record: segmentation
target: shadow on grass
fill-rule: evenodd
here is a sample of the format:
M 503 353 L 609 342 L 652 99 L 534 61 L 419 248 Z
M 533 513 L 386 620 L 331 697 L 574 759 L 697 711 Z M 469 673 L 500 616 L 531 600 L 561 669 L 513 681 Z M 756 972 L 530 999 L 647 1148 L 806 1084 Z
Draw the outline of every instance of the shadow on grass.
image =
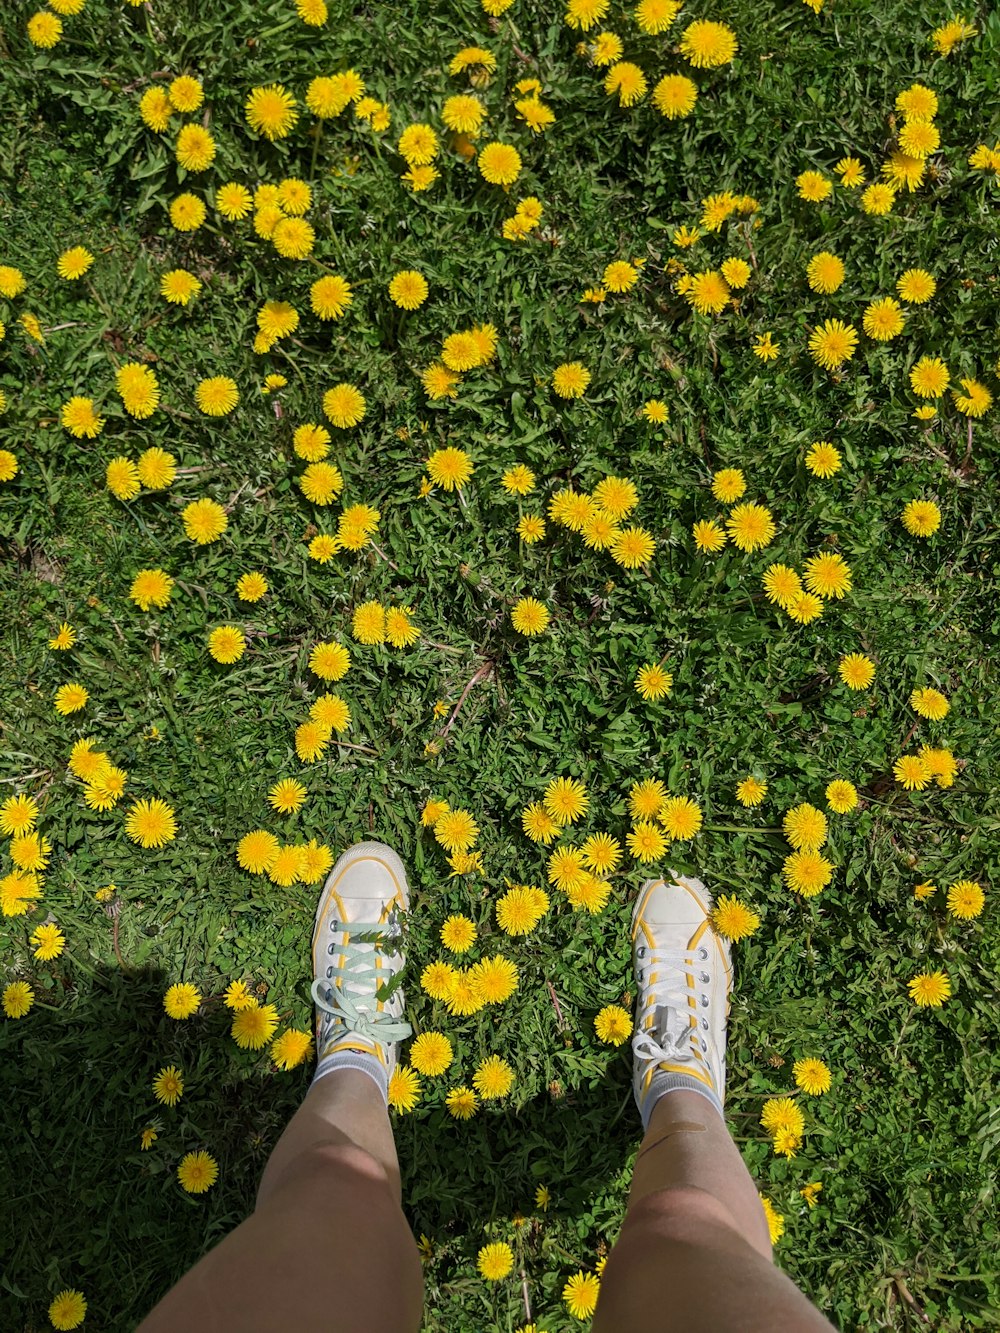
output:
M 249 1213 L 267 1155 L 307 1090 L 312 1067 L 277 1076 L 263 1055 L 237 1051 L 228 1034 L 231 1016 L 218 999 L 206 1000 L 193 1020 L 172 1022 L 162 1008 L 168 973 L 158 967 L 129 972 L 80 964 L 74 975 L 53 969 L 51 990 L 34 981 L 36 1004 L 25 1018 L 0 1024 L 0 1103 L 5 1131 L 0 1183 L 4 1206 L 0 1215 L 0 1327 L 7 1333 L 37 1333 L 48 1326 L 47 1309 L 53 1296 L 66 1287 L 83 1290 L 88 1302 L 88 1333 L 119 1333 L 132 1328 L 181 1273 Z M 551 1215 L 571 1216 L 581 1225 L 581 1252 L 593 1257 L 593 1243 L 582 1244 L 583 1234 L 614 1233 L 618 1214 L 607 1190 L 639 1138 L 623 1061 L 621 1081 L 554 1100 L 546 1094 L 518 1112 L 489 1112 L 461 1125 L 441 1110 L 396 1120 L 406 1210 L 418 1237 L 425 1232 L 446 1252 L 451 1238 L 479 1245 L 491 1219 L 509 1225 L 514 1213 L 531 1214 L 539 1183 L 552 1191 Z M 179 1188 L 175 1170 L 182 1154 L 202 1147 L 219 1162 L 219 1183 L 204 1196 L 190 1197 Z M 185 1091 L 175 1108 L 161 1106 L 151 1093 L 154 1075 L 168 1063 L 181 1069 Z M 147 1152 L 140 1149 L 141 1132 L 152 1125 L 158 1137 Z

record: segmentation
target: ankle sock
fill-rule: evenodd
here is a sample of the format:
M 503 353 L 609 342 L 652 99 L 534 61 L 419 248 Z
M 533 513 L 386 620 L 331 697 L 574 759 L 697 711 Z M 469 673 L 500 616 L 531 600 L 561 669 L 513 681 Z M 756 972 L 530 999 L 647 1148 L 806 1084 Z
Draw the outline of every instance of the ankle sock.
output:
M 720 1116 L 724 1118 L 722 1102 L 713 1090 L 691 1075 L 664 1071 L 659 1071 L 654 1075 L 642 1104 L 639 1108 L 644 1132 L 648 1129 L 649 1121 L 655 1106 L 661 1096 L 674 1090 L 682 1090 L 696 1092 L 710 1102 Z
M 368 1075 L 377 1085 L 383 1098 L 387 1103 L 388 1077 L 386 1068 L 375 1055 L 371 1055 L 349 1048 L 341 1048 L 324 1055 L 318 1062 L 313 1078 L 313 1083 L 335 1070 L 354 1070 Z

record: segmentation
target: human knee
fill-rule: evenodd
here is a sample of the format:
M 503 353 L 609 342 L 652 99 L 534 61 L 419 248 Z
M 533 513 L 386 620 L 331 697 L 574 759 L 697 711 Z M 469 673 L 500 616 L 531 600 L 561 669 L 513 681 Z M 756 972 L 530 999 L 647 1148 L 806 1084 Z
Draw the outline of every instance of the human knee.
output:
M 636 1236 L 647 1235 L 677 1243 L 703 1243 L 707 1234 L 718 1233 L 720 1229 L 735 1230 L 734 1220 L 728 1209 L 710 1193 L 698 1187 L 685 1185 L 669 1187 L 649 1193 L 630 1208 L 623 1227 L 622 1238 L 628 1233 Z
M 334 1172 L 343 1177 L 355 1177 L 367 1183 L 388 1184 L 389 1179 L 385 1166 L 369 1152 L 353 1143 L 323 1142 L 315 1145 L 310 1151 L 314 1167 L 324 1173 Z
M 363 1192 L 369 1199 L 383 1195 L 391 1199 L 390 1181 L 385 1166 L 369 1152 L 348 1140 L 323 1139 L 305 1146 L 269 1180 L 266 1175 L 262 1185 L 261 1202 L 265 1197 L 293 1195 L 303 1203 L 314 1193 L 326 1199 L 336 1192 Z

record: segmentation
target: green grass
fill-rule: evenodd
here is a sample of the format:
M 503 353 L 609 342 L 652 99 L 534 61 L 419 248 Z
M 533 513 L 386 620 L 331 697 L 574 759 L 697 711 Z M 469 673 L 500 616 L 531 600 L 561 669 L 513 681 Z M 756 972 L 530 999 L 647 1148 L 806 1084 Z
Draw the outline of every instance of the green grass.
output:
M 907 369 L 925 351 L 997 392 L 997 183 L 966 165 L 974 146 L 999 140 L 1000 15 L 969 5 L 981 35 L 941 61 L 927 39 L 951 11 L 936 3 L 832 1 L 818 18 L 796 0 L 693 0 L 682 16 L 727 20 L 741 41 L 733 67 L 696 76 L 702 97 L 680 124 L 611 104 L 555 5 L 517 4 L 494 26 L 473 1 L 350 9 L 337 3 L 319 41 L 286 4 L 90 1 L 52 53 L 37 53 L 23 36 L 32 5 L 0 20 L 0 261 L 23 268 L 29 291 L 1 307 L 0 385 L 10 401 L 0 431 L 21 472 L 0 490 L 3 791 L 35 794 L 54 853 L 38 909 L 0 922 L 2 981 L 30 979 L 36 1008 L 0 1029 L 0 1092 L 5 1110 L 0 1325 L 36 1331 L 61 1287 L 85 1291 L 90 1330 L 129 1329 L 173 1280 L 249 1211 L 264 1160 L 309 1082 L 234 1047 L 219 997 L 229 979 L 247 977 L 297 1026 L 309 1024 L 308 944 L 316 887 L 279 888 L 237 869 L 235 842 L 267 820 L 266 790 L 279 776 L 302 776 L 311 798 L 286 835 L 340 846 L 373 835 L 397 845 L 412 871 L 407 1013 L 417 1029 L 440 1026 L 454 1041 L 458 1063 L 396 1127 L 409 1220 L 434 1243 L 426 1271 L 428 1330 L 512 1331 L 525 1321 L 520 1280 L 486 1287 L 474 1259 L 486 1239 L 513 1240 L 539 1328 L 575 1328 L 559 1299 L 567 1276 L 592 1266 L 617 1236 L 638 1138 L 627 1056 L 597 1043 L 592 1018 L 633 989 L 627 927 L 642 869 L 627 863 L 601 916 L 575 915 L 561 897 L 527 940 L 500 937 L 492 905 L 505 880 L 544 883 L 545 859 L 520 833 L 520 812 L 555 774 L 582 776 L 592 796 L 586 828 L 626 836 L 628 786 L 651 773 L 702 803 L 706 827 L 668 861 L 754 903 L 762 929 L 738 948 L 729 1049 L 728 1121 L 754 1176 L 786 1220 L 777 1260 L 840 1328 L 993 1328 L 1000 1303 L 994 1160 L 1000 1141 L 996 1012 L 1000 949 L 991 885 L 997 876 L 997 408 L 970 429 L 947 400 L 929 429 L 913 421 Z M 143 129 L 136 102 L 156 70 L 200 74 L 220 151 L 215 169 L 182 188 L 305 175 L 313 186 L 318 261 L 354 283 L 356 301 L 343 321 L 321 326 L 308 311 L 315 264 L 284 261 L 245 224 L 173 233 L 165 209 L 182 186 L 171 143 Z M 520 146 L 526 170 L 509 198 L 445 151 L 440 182 L 422 196 L 404 191 L 394 141 L 411 118 L 438 121 L 454 51 L 474 41 L 495 51 L 499 70 L 483 96 L 492 134 Z M 588 490 L 608 472 L 631 476 L 658 549 L 649 570 L 629 574 L 555 525 L 537 547 L 520 547 L 499 475 L 516 460 L 538 472 L 537 510 L 561 484 Z M 290 434 L 340 378 L 359 384 L 369 401 L 365 422 L 334 442 L 347 497 L 381 509 L 379 546 L 321 568 L 306 558 L 305 536 L 330 520 L 300 496 Z M 894 96 L 916 78 L 939 93 L 937 177 L 880 220 L 861 215 L 850 191 L 813 206 L 796 198 L 794 176 L 854 152 L 875 173 L 888 147 Z M 351 609 L 369 597 L 412 604 L 422 639 L 406 654 L 352 646 L 350 744 L 314 767 L 299 765 L 291 739 L 317 689 L 306 659 L 317 638 L 349 639 Z M 249 135 L 241 111 L 250 87 L 280 78 L 301 100 L 309 78 L 354 64 L 393 111 L 393 129 L 380 143 L 345 116 L 328 124 L 315 156 L 307 116 L 276 146 Z M 417 986 L 446 915 L 459 910 L 481 924 L 475 954 L 502 949 L 521 970 L 518 994 L 497 1012 L 454 1021 Z M 177 809 L 180 836 L 160 853 L 126 841 L 122 813 L 90 814 L 65 766 L 71 743 L 90 734 L 129 772 L 129 794 L 161 796 Z M 862 342 L 840 381 L 806 356 L 807 329 L 828 316 L 859 322 L 865 305 L 916 264 L 934 272 L 939 291 L 893 343 Z M 838 775 L 858 784 L 862 807 L 832 824 L 833 885 L 807 902 L 782 887 L 781 814 Z M 690 525 L 719 511 L 707 483 L 720 466 L 738 466 L 779 527 L 767 552 L 697 557 Z M 796 626 L 763 601 L 759 577 L 772 559 L 794 564 L 827 547 L 845 555 L 855 588 L 809 627 Z M 934 683 L 953 703 L 944 724 L 920 724 L 913 742 L 946 741 L 963 763 L 954 788 L 905 795 L 890 773 L 913 724 L 910 689 Z M 758 1121 L 762 1099 L 791 1089 L 792 1061 L 809 1053 L 829 1061 L 834 1088 L 808 1106 L 806 1144 L 790 1163 L 774 1156 Z M 501 332 L 497 362 L 466 377 L 453 404 L 428 404 L 417 377 L 450 331 L 487 319 Z M 676 255 L 702 269 L 748 251 L 759 265 L 737 309 L 712 320 L 692 315 L 665 268 Z M 418 813 L 432 793 L 469 807 L 480 825 L 485 876 L 455 879 Z M 444 1092 L 495 1050 L 518 1071 L 510 1102 L 459 1126 L 443 1110 Z M 121 505 L 104 488 L 106 462 L 159 443 L 183 468 L 171 490 Z M 720 189 L 756 195 L 761 227 L 731 224 L 686 253 L 669 236 Z M 166 406 L 145 424 L 126 418 L 113 391 L 114 369 L 126 358 L 155 359 Z M 417 498 L 425 457 L 444 442 L 469 449 L 476 471 L 464 495 Z M 619 3 L 606 20 L 650 77 L 683 67 L 670 38 L 643 38 Z M 180 508 L 205 494 L 233 506 L 224 540 L 198 549 L 182 535 Z M 302 312 L 300 329 L 265 358 L 251 353 L 256 308 L 280 296 Z M 595 308 L 577 298 L 615 257 L 647 260 L 636 291 Z M 558 124 L 536 140 L 514 119 L 509 87 L 538 76 Z M 156 564 L 179 581 L 168 610 L 143 616 L 126 596 L 135 571 Z M 59 425 L 59 406 L 74 392 L 95 397 L 109 421 L 98 441 L 74 441 Z M 193 409 L 196 380 L 219 372 L 240 383 L 238 412 L 214 423 Z M 197 1200 L 176 1185 L 178 1157 L 204 1145 L 220 1160 L 219 1184 Z M 956 993 L 940 1012 L 913 1010 L 905 982 L 924 966 L 946 968 Z M 501 221 L 528 192 L 545 203 L 542 237 L 516 247 L 500 239 Z M 984 916 L 964 926 L 945 914 L 942 887 L 963 876 L 987 888 Z M 414 316 L 393 310 L 384 285 L 403 266 L 426 274 L 432 299 Z M 667 655 L 676 683 L 667 702 L 645 706 L 631 686 L 638 665 Z M 221 669 L 206 654 L 207 630 L 230 621 L 253 634 L 245 659 Z M 812 295 L 803 269 L 821 247 L 841 255 L 849 276 L 834 297 Z M 553 608 L 550 632 L 527 642 L 509 628 L 512 600 L 531 593 Z M 546 383 L 556 363 L 576 356 L 594 372 L 581 404 L 558 401 Z M 936 498 L 944 524 L 931 542 L 908 537 L 898 515 L 913 497 Z M 838 657 L 858 649 L 878 660 L 875 687 L 851 696 L 835 677 Z M 212 997 L 188 1024 L 166 1019 L 161 994 L 182 978 Z M 187 311 L 159 298 L 159 274 L 182 265 L 205 284 Z M 149 1082 L 167 1062 L 182 1065 L 188 1090 L 175 1110 L 157 1112 Z M 838 442 L 845 467 L 826 483 L 804 471 L 804 448 L 820 437 Z M 80 242 L 98 256 L 89 279 L 73 287 L 54 276 L 59 251 Z M 61 960 L 36 962 L 27 937 L 51 913 L 69 939 Z M 51 697 L 70 678 L 91 690 L 87 712 L 60 720 Z M 252 609 L 234 598 L 238 573 L 263 569 L 272 593 Z M 770 782 L 764 807 L 742 811 L 733 790 L 751 769 Z M 447 734 L 435 715 L 488 663 Z M 748 349 L 765 328 L 782 344 L 781 360 L 765 368 Z M 652 429 L 636 413 L 651 395 L 669 402 L 669 425 Z M 117 942 L 94 891 L 118 884 Z M 71 654 L 45 646 L 63 618 L 80 633 Z M 16 325 L 27 308 L 48 331 L 40 348 Z M 153 1151 L 139 1152 L 139 1131 L 156 1116 L 162 1130 Z M 288 376 L 277 399 L 257 391 L 269 371 Z M 928 905 L 911 896 L 923 877 L 942 886 Z M 810 1180 L 825 1186 L 812 1212 L 797 1193 Z M 533 1208 L 539 1183 L 553 1191 L 546 1215 Z

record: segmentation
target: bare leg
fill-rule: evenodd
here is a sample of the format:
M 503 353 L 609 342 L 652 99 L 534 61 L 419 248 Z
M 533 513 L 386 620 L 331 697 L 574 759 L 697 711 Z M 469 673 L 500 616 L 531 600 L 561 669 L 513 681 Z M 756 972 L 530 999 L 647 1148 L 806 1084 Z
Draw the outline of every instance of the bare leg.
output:
M 386 1107 L 377 1085 L 365 1074 L 351 1070 L 335 1070 L 315 1082 L 274 1149 L 262 1178 L 255 1212 L 182 1278 L 139 1327 L 142 1333 L 277 1333 L 286 1329 L 363 1333 L 409 1333 L 420 1327 L 423 1281 L 418 1252 L 400 1207 L 399 1169 Z
M 625 1223 L 606 1266 L 593 1333 L 627 1333 L 700 1329 L 723 1333 L 830 1333 L 832 1327 L 783 1272 L 773 1266 L 767 1224 L 755 1186 L 716 1108 L 698 1093 L 677 1089 L 662 1096 L 655 1106 L 636 1164 Z

